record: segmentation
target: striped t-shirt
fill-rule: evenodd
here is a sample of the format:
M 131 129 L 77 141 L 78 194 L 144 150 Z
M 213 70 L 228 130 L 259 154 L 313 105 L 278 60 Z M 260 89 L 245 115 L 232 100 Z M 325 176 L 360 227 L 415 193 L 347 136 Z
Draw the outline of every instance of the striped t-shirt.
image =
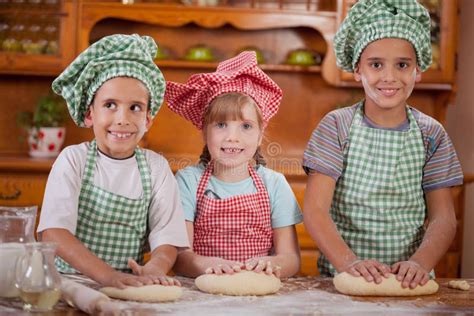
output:
M 337 181 L 344 171 L 344 158 L 343 151 L 349 144 L 349 132 L 353 117 L 358 107 L 363 105 L 363 100 L 353 106 L 335 110 L 325 116 L 313 132 L 304 154 L 303 167 L 308 174 L 315 171 L 329 176 Z M 451 140 L 441 124 L 432 118 L 415 109 L 410 107 L 422 134 L 426 152 L 426 158 L 423 170 L 423 178 L 422 185 L 425 192 L 437 189 L 459 185 L 463 183 L 463 173 Z M 364 124 L 376 128 L 368 119 L 364 118 Z M 403 130 L 409 126 L 406 122 L 397 129 Z

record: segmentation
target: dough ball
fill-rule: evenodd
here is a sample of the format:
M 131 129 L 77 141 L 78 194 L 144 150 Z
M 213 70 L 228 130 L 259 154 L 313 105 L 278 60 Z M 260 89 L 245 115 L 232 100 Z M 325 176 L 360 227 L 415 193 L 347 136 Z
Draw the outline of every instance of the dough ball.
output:
M 406 288 L 402 288 L 401 282 L 397 280 L 394 274 L 392 274 L 387 278 L 382 277 L 382 281 L 379 285 L 373 282 L 368 282 L 362 277 L 355 277 L 346 272 L 342 272 L 334 277 L 333 282 L 336 288 L 340 293 L 357 296 L 408 296 L 429 295 L 437 292 L 439 286 L 435 281 L 430 280 L 423 286 L 418 285 L 415 289 Z
M 238 296 L 257 295 L 264 295 L 276 293 L 281 288 L 281 281 L 276 276 L 263 273 L 258 273 L 251 271 L 243 271 L 233 274 L 224 274 L 220 275 L 212 274 L 204 274 L 195 279 L 195 283 L 199 290 L 213 294 L 218 294 Z
M 181 297 L 183 292 L 182 288 L 178 286 L 166 286 L 158 284 L 151 285 L 147 285 L 139 287 L 134 287 L 130 286 L 123 289 L 112 287 L 105 287 L 100 289 L 101 292 L 112 298 L 116 298 L 124 300 L 128 300 L 144 302 L 159 302 L 172 301 L 177 299 Z
M 469 283 L 465 280 L 452 280 L 448 282 L 448 287 L 465 291 L 469 291 L 470 287 Z

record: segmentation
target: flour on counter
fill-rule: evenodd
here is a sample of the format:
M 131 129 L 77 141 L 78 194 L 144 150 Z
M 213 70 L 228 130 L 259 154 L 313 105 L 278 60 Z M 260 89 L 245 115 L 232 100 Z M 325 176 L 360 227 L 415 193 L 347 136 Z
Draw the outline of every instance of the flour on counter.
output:
M 189 278 L 177 277 L 183 286 L 183 294 L 180 299 L 172 303 L 144 303 L 119 301 L 130 308 L 124 313 L 130 312 L 135 315 L 149 315 L 162 314 L 202 316 L 224 315 L 228 316 L 239 315 L 313 315 L 332 315 L 337 314 L 364 315 L 376 313 L 383 315 L 412 315 L 421 313 L 430 314 L 451 313 L 455 311 L 461 313 L 472 313 L 472 308 L 456 307 L 450 306 L 440 303 L 436 294 L 422 299 L 414 297 L 401 300 L 397 298 L 388 298 L 372 300 L 368 298 L 347 296 L 337 293 L 330 280 L 318 278 L 306 277 L 292 278 L 282 281 L 282 287 L 277 294 L 262 297 L 252 296 L 238 297 L 208 294 L 199 291 L 194 284 L 194 280 Z
M 397 314 L 413 314 L 420 311 L 420 301 L 416 299 L 402 302 L 389 301 L 385 302 L 366 302 L 320 288 L 320 282 L 311 282 L 311 278 L 293 278 L 283 282 L 284 286 L 274 295 L 259 297 L 255 296 L 235 297 L 202 293 L 194 285 L 192 279 L 178 277 L 184 288 L 184 293 L 180 300 L 173 303 L 152 304 L 129 302 L 131 311 L 149 312 L 179 315 L 191 315 L 195 316 L 204 315 L 308 315 L 339 314 L 364 315 L 368 313 Z M 436 313 L 447 312 L 449 307 L 434 302 L 423 306 L 423 312 Z

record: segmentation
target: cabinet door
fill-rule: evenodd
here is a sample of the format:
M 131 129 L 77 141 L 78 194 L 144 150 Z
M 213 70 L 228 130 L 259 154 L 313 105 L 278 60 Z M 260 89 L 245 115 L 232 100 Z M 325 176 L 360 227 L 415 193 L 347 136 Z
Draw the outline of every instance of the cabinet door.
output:
M 429 87 L 433 84 L 441 84 L 447 86 L 444 88 L 449 88 L 454 81 L 456 57 L 457 33 L 457 9 L 458 7 L 457 0 L 419 0 L 429 11 L 432 22 L 431 35 L 433 58 L 433 62 L 431 66 L 427 71 L 423 73 L 421 82 L 418 86 L 425 86 Z M 338 11 L 338 21 L 340 25 L 349 10 L 358 0 L 342 0 L 342 4 Z M 356 85 L 352 73 L 345 72 L 338 69 L 340 85 Z
M 40 175 L 2 174 L 0 182 L 0 204 L 10 206 L 25 206 L 34 205 L 41 206 L 46 183 L 47 175 Z
M 75 38 L 74 34 L 75 16 L 75 5 L 72 0 L 50 0 L 49 2 L 36 4 L 32 1 L 16 2 L 12 1 L 10 5 L 1 3 L 0 8 L 0 73 L 7 74 L 59 75 L 75 55 Z

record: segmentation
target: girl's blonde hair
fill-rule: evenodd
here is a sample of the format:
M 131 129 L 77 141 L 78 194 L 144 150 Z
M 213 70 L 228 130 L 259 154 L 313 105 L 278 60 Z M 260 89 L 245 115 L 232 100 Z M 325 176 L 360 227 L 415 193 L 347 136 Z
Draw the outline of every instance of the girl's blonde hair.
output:
M 263 132 L 263 120 L 261 112 L 254 100 L 250 96 L 240 93 L 231 92 L 223 94 L 213 99 L 207 108 L 203 118 L 203 131 L 210 123 L 229 120 L 243 120 L 242 108 L 249 103 L 255 107 L 257 114 L 257 120 L 259 129 Z M 210 162 L 211 158 L 207 145 L 205 145 L 200 156 L 200 162 L 206 166 Z M 257 165 L 266 165 L 266 162 L 264 158 L 261 154 L 261 149 L 259 145 L 253 157 Z

